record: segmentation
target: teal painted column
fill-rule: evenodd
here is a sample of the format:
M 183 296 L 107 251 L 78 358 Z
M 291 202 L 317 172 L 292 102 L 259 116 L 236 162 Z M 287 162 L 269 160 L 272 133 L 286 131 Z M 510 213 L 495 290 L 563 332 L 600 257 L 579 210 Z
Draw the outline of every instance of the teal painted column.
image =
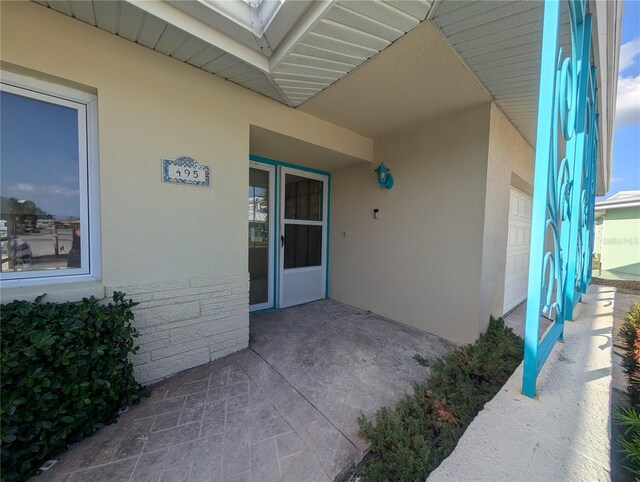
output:
M 565 310 L 564 317 L 565 321 L 573 319 L 573 310 L 581 295 L 582 264 L 584 260 L 582 251 L 587 245 L 580 239 L 583 234 L 581 229 L 586 221 L 583 207 L 584 191 L 583 177 L 585 156 L 588 150 L 586 133 L 587 123 L 586 114 L 587 106 L 588 82 L 590 74 L 590 60 L 588 55 L 573 59 L 574 88 L 577 88 L 576 98 L 578 102 L 575 106 L 575 127 L 571 126 L 574 131 L 568 142 L 567 149 L 567 157 L 572 159 L 573 167 L 572 185 L 570 189 L 569 219 L 571 220 L 562 248 L 567 254 L 566 299 L 564 305 Z M 583 22 L 577 24 L 575 35 L 578 41 L 573 43 L 581 44 L 579 52 L 590 52 L 591 44 L 591 16 L 587 15 Z M 579 99 L 586 99 L 582 103 Z
M 590 66 L 591 40 L 591 16 L 587 14 L 586 0 L 546 0 L 544 4 L 540 80 L 535 160 L 527 306 L 525 325 L 524 367 L 522 391 L 526 396 L 535 397 L 538 375 L 557 341 L 563 339 L 565 321 L 572 318 L 573 309 L 590 278 L 591 251 L 593 244 L 593 212 L 594 208 L 598 121 L 593 70 Z M 568 7 L 571 31 L 571 51 L 568 55 L 559 45 L 560 19 L 563 4 Z M 539 330 L 541 316 L 554 322 L 541 341 Z
M 543 290 L 546 270 L 556 271 L 556 267 L 548 263 L 551 259 L 545 252 L 545 240 L 548 227 L 547 220 L 547 204 L 549 181 L 552 176 L 550 158 L 554 157 L 553 151 L 558 147 L 553 143 L 551 132 L 555 127 L 555 103 L 557 51 L 560 5 L 557 0 L 545 1 L 544 8 L 543 33 L 539 97 L 538 104 L 537 138 L 534 171 L 534 191 L 532 207 L 532 221 L 530 247 L 530 259 L 524 345 L 524 367 L 522 391 L 526 396 L 534 397 L 536 393 L 540 307 L 543 303 Z M 552 278 L 557 277 L 557 273 L 553 273 Z M 553 225 L 549 225 L 553 231 Z

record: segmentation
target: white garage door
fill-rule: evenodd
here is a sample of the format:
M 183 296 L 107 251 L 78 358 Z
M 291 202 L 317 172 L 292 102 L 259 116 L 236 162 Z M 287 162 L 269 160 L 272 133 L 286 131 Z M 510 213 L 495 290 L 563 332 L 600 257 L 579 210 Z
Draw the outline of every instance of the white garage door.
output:
M 506 313 L 525 300 L 527 295 L 528 269 L 530 245 L 532 197 L 512 187 L 510 193 L 510 202 L 508 224 L 508 242 L 506 254 L 505 285 L 503 308 L 503 313 Z

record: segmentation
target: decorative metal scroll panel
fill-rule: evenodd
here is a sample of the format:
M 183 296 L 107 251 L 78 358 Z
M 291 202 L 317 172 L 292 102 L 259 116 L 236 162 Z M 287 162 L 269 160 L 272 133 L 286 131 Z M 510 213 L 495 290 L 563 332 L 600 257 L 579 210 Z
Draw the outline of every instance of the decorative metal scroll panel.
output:
M 572 319 L 573 309 L 590 281 L 593 240 L 593 213 L 594 209 L 598 122 L 595 68 L 590 65 L 591 41 L 591 18 L 585 0 L 546 0 L 544 7 L 543 34 L 535 164 L 529 279 L 525 334 L 523 394 L 535 397 L 537 376 L 555 343 L 563 338 L 564 322 Z M 571 29 L 571 52 L 563 51 L 558 42 L 561 11 L 563 6 L 567 7 Z M 543 339 L 539 341 L 539 327 L 541 316 L 555 321 Z

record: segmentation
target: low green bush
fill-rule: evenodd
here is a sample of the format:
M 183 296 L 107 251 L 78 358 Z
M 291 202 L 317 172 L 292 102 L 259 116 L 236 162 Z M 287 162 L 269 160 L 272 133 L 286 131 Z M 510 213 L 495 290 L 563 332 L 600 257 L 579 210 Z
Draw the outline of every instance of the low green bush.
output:
M 431 376 L 425 385 L 415 385 L 413 395 L 406 395 L 392 410 L 380 408 L 371 421 L 362 415 L 359 419 L 360 434 L 370 445 L 370 451 L 366 462 L 356 468 L 355 473 L 365 481 L 405 481 L 424 480 L 453 450 L 463 432 L 479 411 L 500 389 L 522 360 L 524 341 L 509 328 L 505 327 L 503 320 L 491 318 L 488 330 L 476 343 L 463 346 L 454 350 L 441 360 L 431 363 L 418 354 L 415 358 L 422 365 L 430 364 Z
M 625 351 L 622 362 L 623 369 L 628 378 L 627 389 L 631 406 L 617 411 L 614 417 L 616 422 L 622 426 L 625 432 L 624 437 L 620 438 L 618 442 L 621 453 L 627 463 L 626 467 L 636 478 L 640 478 L 640 302 L 636 302 L 632 306 L 620 330 L 621 336 Z
M 137 351 L 133 340 L 139 335 L 132 325 L 133 315 L 131 310 L 137 303 L 125 298 L 123 293 L 115 292 L 112 303 L 104 304 L 94 297 L 86 298 L 80 303 L 57 303 L 43 302 L 41 297 L 34 302 L 16 301 L 2 306 L 1 331 L 0 406 L 2 482 L 24 480 L 34 473 L 43 463 L 65 449 L 70 444 L 115 421 L 119 410 L 123 407 L 137 402 L 146 389 L 135 381 L 129 355 Z
M 640 302 L 636 302 L 632 306 L 620 330 L 620 333 L 625 351 L 622 362 L 623 369 L 628 378 L 628 392 L 631 404 L 635 407 L 640 407 Z
M 617 411 L 614 416 L 615 421 L 625 428 L 624 437 L 618 440 L 620 450 L 627 464 L 626 469 L 636 477 L 636 481 L 640 476 L 640 415 L 636 409 L 632 408 L 624 408 Z

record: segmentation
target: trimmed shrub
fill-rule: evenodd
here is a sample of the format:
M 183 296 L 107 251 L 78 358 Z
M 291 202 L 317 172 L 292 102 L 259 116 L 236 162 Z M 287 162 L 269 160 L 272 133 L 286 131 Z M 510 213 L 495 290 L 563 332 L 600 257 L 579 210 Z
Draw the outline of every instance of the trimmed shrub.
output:
M 24 480 L 34 473 L 43 463 L 82 438 L 115 421 L 119 410 L 123 407 L 137 402 L 146 389 L 135 381 L 129 355 L 137 351 L 133 340 L 139 335 L 132 325 L 133 315 L 131 308 L 137 304 L 117 291 L 113 296 L 113 303 L 105 304 L 92 296 L 78 303 L 45 303 L 40 296 L 35 302 L 15 301 L 2 306 L 1 336 L 1 449 L 2 481 Z
M 632 406 L 640 408 L 640 402 L 640 302 L 636 302 L 632 306 L 620 330 L 620 334 L 624 345 L 625 352 L 622 363 L 623 369 L 628 379 L 628 393 Z
M 628 464 L 626 468 L 635 476 L 637 481 L 640 476 L 640 415 L 636 409 L 632 408 L 624 408 L 617 411 L 614 416 L 616 422 L 620 424 L 625 430 L 624 437 L 619 440 L 620 451 Z
M 424 480 L 453 450 L 463 432 L 483 406 L 498 392 L 522 360 L 523 340 L 509 328 L 505 327 L 503 320 L 491 318 L 488 330 L 477 342 L 454 350 L 442 359 L 430 364 L 431 376 L 425 385 L 415 385 L 413 395 L 407 395 L 392 410 L 381 408 L 370 421 L 364 416 L 359 417 L 360 435 L 371 444 L 367 462 L 356 468 L 355 473 L 365 481 L 405 481 Z M 425 358 L 419 355 L 414 358 L 422 365 L 429 364 Z
M 623 369 L 628 378 L 627 389 L 631 406 L 617 411 L 614 416 L 616 422 L 622 426 L 625 431 L 624 436 L 618 440 L 620 450 L 627 464 L 626 468 L 637 478 L 640 478 L 640 302 L 636 302 L 632 306 L 620 330 L 625 352 L 622 362 Z

